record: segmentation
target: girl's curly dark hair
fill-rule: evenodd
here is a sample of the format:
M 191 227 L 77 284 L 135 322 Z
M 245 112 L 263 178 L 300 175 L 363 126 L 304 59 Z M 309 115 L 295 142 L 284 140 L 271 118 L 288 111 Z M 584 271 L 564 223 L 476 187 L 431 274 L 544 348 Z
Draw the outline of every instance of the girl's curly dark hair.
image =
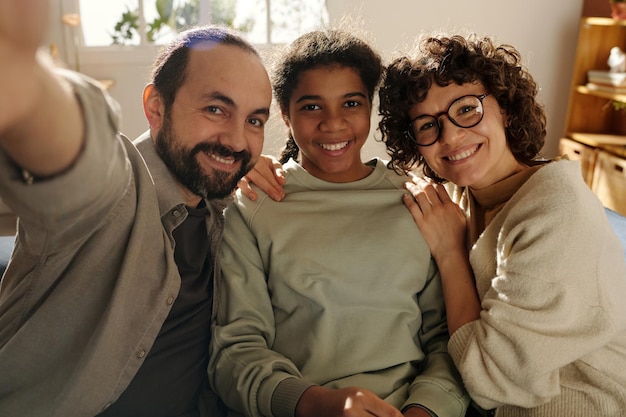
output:
M 381 56 L 363 40 L 352 34 L 338 29 L 322 29 L 309 32 L 301 36 L 288 46 L 283 56 L 279 58 L 272 71 L 272 84 L 275 97 L 282 113 L 287 115 L 289 108 L 289 102 L 293 93 L 299 82 L 300 74 L 308 70 L 319 68 L 350 68 L 358 73 L 368 93 L 368 97 L 371 104 L 382 76 L 384 68 Z M 286 163 L 291 158 L 297 159 L 299 150 L 294 140 L 290 135 L 280 157 L 281 163 Z
M 546 118 L 543 106 L 536 101 L 538 88 L 530 73 L 522 66 L 520 53 L 510 45 L 496 45 L 492 39 L 473 34 L 466 37 L 458 35 L 431 35 L 419 42 L 415 57 L 403 56 L 392 61 L 387 68 L 379 93 L 380 99 L 379 108 L 381 119 L 379 126 L 387 151 L 391 158 L 390 165 L 396 172 L 407 172 L 421 165 L 427 176 L 438 182 L 446 182 L 429 168 L 420 154 L 420 148 L 406 135 L 409 124 L 409 110 L 417 103 L 424 101 L 433 82 L 440 86 L 478 82 L 483 84 L 487 92 L 494 97 L 507 116 L 505 131 L 507 143 L 517 161 L 523 164 L 529 164 L 536 158 L 544 143 L 546 132 Z

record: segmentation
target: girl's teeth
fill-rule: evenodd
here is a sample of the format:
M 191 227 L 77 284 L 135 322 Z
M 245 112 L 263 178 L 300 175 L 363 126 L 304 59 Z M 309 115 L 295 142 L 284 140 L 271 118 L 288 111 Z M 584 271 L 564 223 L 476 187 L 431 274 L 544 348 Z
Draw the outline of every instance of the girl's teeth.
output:
M 320 144 L 320 148 L 321 147 L 326 150 L 331 151 L 336 151 L 342 149 L 347 146 L 348 142 L 349 141 L 347 141 L 343 142 L 334 144 Z

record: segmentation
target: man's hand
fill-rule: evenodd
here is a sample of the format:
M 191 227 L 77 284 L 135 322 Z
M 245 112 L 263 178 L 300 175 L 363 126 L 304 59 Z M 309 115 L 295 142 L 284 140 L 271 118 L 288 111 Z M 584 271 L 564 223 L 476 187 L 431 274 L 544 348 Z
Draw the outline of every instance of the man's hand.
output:
M 81 109 L 73 90 L 68 82 L 56 74 L 50 59 L 37 51 L 43 42 L 48 24 L 48 14 L 49 0 L 1 0 L 0 5 L 0 95 L 0 145 L 16 164 L 38 177 L 51 176 L 65 170 L 76 160 L 82 147 L 84 128 Z
M 30 53 L 40 45 L 48 26 L 49 6 L 49 0 L 3 0 L 0 4 L 0 38 L 3 43 L 8 42 L 25 49 L 25 53 Z
M 12 128 L 17 122 L 26 117 L 36 105 L 37 101 L 39 81 L 36 69 L 36 51 L 43 41 L 47 23 L 49 0 L 2 0 L 0 4 L 0 63 L 0 92 L 0 134 L 7 129 Z
M 258 197 L 256 193 L 249 184 L 253 183 L 270 196 L 273 200 L 278 201 L 282 200 L 284 196 L 283 186 L 285 182 L 285 178 L 281 163 L 274 158 L 270 156 L 261 155 L 253 169 L 239 181 L 238 186 L 241 190 L 243 194 L 253 201 Z
M 332 417 L 402 417 L 400 411 L 380 398 L 372 392 L 358 387 L 351 387 L 334 390 L 318 386 L 314 386 L 307 389 L 302 395 L 296 407 L 296 417 L 317 417 L 321 416 Z

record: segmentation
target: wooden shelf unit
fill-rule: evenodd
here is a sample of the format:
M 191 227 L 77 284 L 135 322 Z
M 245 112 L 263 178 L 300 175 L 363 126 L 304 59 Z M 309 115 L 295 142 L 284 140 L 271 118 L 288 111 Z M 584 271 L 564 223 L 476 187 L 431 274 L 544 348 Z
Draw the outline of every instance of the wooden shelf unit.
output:
M 581 161 L 582 174 L 586 182 L 601 200 L 605 206 L 626 216 L 626 110 L 617 111 L 613 107 L 613 101 L 626 102 L 626 94 L 592 90 L 587 87 L 587 73 L 591 70 L 609 70 L 607 62 L 611 48 L 617 46 L 626 52 L 626 22 L 609 18 L 587 17 L 581 19 L 564 134 L 559 144 L 559 153 L 566 154 L 572 159 Z

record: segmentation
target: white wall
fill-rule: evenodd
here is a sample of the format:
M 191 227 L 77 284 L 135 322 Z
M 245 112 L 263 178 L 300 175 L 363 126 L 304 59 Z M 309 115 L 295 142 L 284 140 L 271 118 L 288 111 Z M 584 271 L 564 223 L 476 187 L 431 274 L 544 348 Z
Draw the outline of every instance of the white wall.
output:
M 388 60 L 401 51 L 408 51 L 414 40 L 421 32 L 442 29 L 453 29 L 465 32 L 470 31 L 494 36 L 501 42 L 513 44 L 521 52 L 526 64 L 541 88 L 540 99 L 545 106 L 548 116 L 548 135 L 544 152 L 545 156 L 554 156 L 563 129 L 580 16 L 582 8 L 582 0 L 527 0 L 521 1 L 499 0 L 441 0 L 437 2 L 427 2 L 423 0 L 327 0 L 331 24 L 335 24 L 348 15 L 363 22 L 372 43 Z M 117 62 L 116 56 L 104 54 L 81 58 L 81 71 L 97 78 L 113 79 L 115 83 L 110 92 L 120 103 L 123 109 L 123 121 L 122 130 L 132 139 L 147 128 L 141 105 L 141 93 L 150 71 L 150 67 L 155 51 L 148 50 L 141 53 L 135 53 L 123 62 Z M 282 123 L 275 114 L 269 126 L 264 152 L 274 154 L 281 148 L 285 137 Z M 384 156 L 384 146 L 371 138 L 364 151 L 364 158 L 376 155 Z M 372 126 L 374 131 L 377 122 L 375 118 Z
M 547 156 L 553 156 L 557 151 L 558 142 L 563 130 L 580 18 L 583 0 L 528 0 L 522 1 L 500 0 L 445 0 L 435 1 L 414 0 L 408 5 L 406 0 L 357 1 L 353 0 L 327 0 L 329 12 L 334 22 L 345 14 L 359 15 L 365 23 L 375 43 L 388 59 L 394 56 L 399 51 L 408 51 L 414 40 L 420 33 L 443 29 L 456 29 L 460 31 L 469 31 L 495 36 L 500 42 L 513 44 L 521 53 L 525 63 L 540 87 L 540 100 L 545 106 L 548 117 L 548 132 L 543 152 Z

